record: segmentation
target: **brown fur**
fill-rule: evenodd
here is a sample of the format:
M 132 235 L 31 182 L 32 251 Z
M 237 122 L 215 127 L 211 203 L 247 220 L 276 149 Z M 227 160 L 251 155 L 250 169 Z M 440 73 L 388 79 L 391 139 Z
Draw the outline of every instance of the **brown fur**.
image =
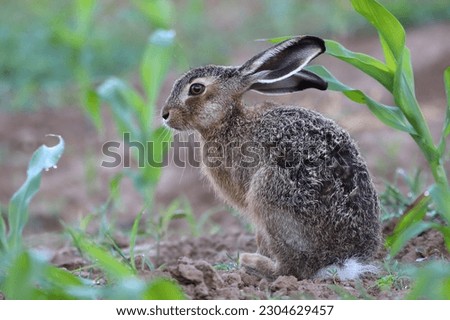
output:
M 241 67 L 208 66 L 191 70 L 176 82 L 163 110 L 167 125 L 177 130 L 196 130 L 200 135 L 203 163 L 202 170 L 215 189 L 226 201 L 244 214 L 254 223 L 257 235 L 258 254 L 241 254 L 241 264 L 246 270 L 271 278 L 277 275 L 294 275 L 300 278 L 312 277 L 321 269 L 333 264 L 343 264 L 347 259 L 355 258 L 363 262 L 373 257 L 380 243 L 379 208 L 377 197 L 366 166 L 354 142 L 346 132 L 332 121 L 315 112 L 296 106 L 284 106 L 268 102 L 254 106 L 248 106 L 242 103 L 242 95 L 255 81 L 255 63 L 260 64 L 257 56 Z M 238 150 L 247 143 L 254 146 L 259 160 L 251 165 L 247 163 L 248 157 Z M 198 96 L 188 95 L 189 87 L 193 82 L 205 84 L 206 91 Z M 274 85 L 262 83 L 257 86 L 263 90 L 278 90 Z M 284 47 L 278 48 L 272 52 L 267 50 L 269 59 L 283 52 Z M 221 163 L 211 166 L 211 159 L 222 159 Z M 292 83 L 282 78 L 283 83 Z

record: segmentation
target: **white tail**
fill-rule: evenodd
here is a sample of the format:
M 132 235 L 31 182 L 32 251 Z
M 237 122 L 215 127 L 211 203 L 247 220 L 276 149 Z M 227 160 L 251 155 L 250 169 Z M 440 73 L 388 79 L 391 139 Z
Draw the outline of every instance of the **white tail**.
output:
M 335 265 L 331 265 L 321 269 L 316 274 L 315 278 L 331 278 L 336 277 L 342 280 L 350 280 L 359 278 L 361 274 L 368 273 L 377 274 L 380 270 L 378 267 L 373 265 L 360 263 L 356 258 L 352 258 L 345 261 L 345 263 L 341 266 Z

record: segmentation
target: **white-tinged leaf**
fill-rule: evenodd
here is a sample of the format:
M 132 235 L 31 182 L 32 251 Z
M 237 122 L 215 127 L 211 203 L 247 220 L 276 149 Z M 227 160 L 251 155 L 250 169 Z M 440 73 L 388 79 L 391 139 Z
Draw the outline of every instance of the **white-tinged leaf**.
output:
M 8 244 L 11 248 L 15 248 L 21 245 L 21 242 L 23 230 L 28 220 L 28 208 L 31 201 L 34 196 L 38 191 L 40 186 L 42 171 L 47 171 L 53 168 L 56 168 L 58 162 L 64 150 L 64 141 L 61 136 L 55 135 L 47 135 L 56 137 L 59 141 L 55 146 L 50 147 L 43 145 L 34 152 L 28 166 L 26 181 L 12 197 L 10 201 L 8 210 L 9 224 Z

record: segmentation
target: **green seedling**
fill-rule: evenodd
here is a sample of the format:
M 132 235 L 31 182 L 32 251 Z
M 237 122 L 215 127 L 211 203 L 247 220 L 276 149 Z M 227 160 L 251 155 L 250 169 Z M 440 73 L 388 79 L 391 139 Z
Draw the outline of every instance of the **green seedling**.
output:
M 164 157 L 171 141 L 171 133 L 165 128 L 160 126 L 155 128 L 153 126 L 156 101 L 163 81 L 170 65 L 174 45 L 175 33 L 170 30 L 158 30 L 151 35 L 141 63 L 141 79 L 144 90 L 144 96 L 118 78 L 112 78 L 103 83 L 96 93 L 100 99 L 109 105 L 120 137 L 127 137 L 128 141 L 136 143 L 140 147 L 130 148 L 132 159 L 137 163 L 137 168 L 129 168 L 123 172 L 133 180 L 135 188 L 142 196 L 147 207 L 153 207 L 153 197 L 155 189 L 160 177 Z M 91 115 L 96 117 L 101 115 Z
M 231 256 L 228 252 L 227 255 L 228 259 L 230 260 L 222 263 L 215 264 L 214 267 L 216 270 L 229 271 L 233 271 L 239 269 L 239 252 L 238 255 L 235 257 Z
M 380 194 L 380 200 L 382 207 L 382 217 L 381 215 L 382 222 L 388 221 L 394 218 L 400 218 L 414 201 L 420 197 L 424 189 L 425 183 L 421 170 L 417 169 L 413 175 L 410 175 L 402 169 L 398 169 L 395 174 L 393 183 L 385 181 L 385 191 Z M 406 194 L 400 190 L 402 186 L 406 187 Z M 429 211 L 430 214 L 434 212 L 430 206 Z
M 31 159 L 28 167 L 26 180 L 20 188 L 12 197 L 9 203 L 8 211 L 9 231 L 7 232 L 5 223 L 2 217 L 0 217 L 0 252 L 7 252 L 22 247 L 22 236 L 24 228 L 28 221 L 28 208 L 32 199 L 38 191 L 41 183 L 42 172 L 57 168 L 57 164 L 64 150 L 64 140 L 59 136 L 49 135 L 55 137 L 60 141 L 54 146 L 50 147 L 43 145 L 35 151 Z
M 86 239 L 85 233 L 69 230 L 74 240 L 81 252 L 94 262 L 94 265 L 106 276 L 101 276 L 95 280 L 85 279 L 77 276 L 66 270 L 57 268 L 49 263 L 46 258 L 36 252 L 26 249 L 22 242 L 23 231 L 28 221 L 28 208 L 32 199 L 39 189 L 42 173 L 52 168 L 56 168 L 58 161 L 64 150 L 64 142 L 61 137 L 57 136 L 59 142 L 54 146 L 50 147 L 43 145 L 33 154 L 28 167 L 26 181 L 13 196 L 9 204 L 8 213 L 9 229 L 4 220 L 0 217 L 0 293 L 8 299 L 183 299 L 184 295 L 178 285 L 169 280 L 159 279 L 147 283 L 136 277 L 132 268 L 112 255 L 103 248 Z
M 385 274 L 375 281 L 375 285 L 379 290 L 383 291 L 398 290 L 402 290 L 407 289 L 410 281 L 410 279 L 405 272 L 404 267 L 400 265 L 398 261 L 388 258 L 386 258 L 383 264 L 384 269 L 387 274 Z

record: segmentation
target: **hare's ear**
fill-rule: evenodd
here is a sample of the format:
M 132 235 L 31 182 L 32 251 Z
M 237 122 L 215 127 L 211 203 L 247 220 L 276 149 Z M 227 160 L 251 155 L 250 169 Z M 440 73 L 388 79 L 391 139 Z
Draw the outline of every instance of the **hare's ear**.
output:
M 266 50 L 255 56 L 242 65 L 239 69 L 244 78 L 247 78 L 249 85 L 249 90 L 255 90 L 269 94 L 274 94 L 292 92 L 302 90 L 309 88 L 315 88 L 323 90 L 327 89 L 327 83 L 318 76 L 308 71 L 302 70 L 310 61 L 325 51 L 325 45 L 323 40 L 319 38 L 311 36 L 306 36 L 302 37 L 296 37 L 280 43 Z

